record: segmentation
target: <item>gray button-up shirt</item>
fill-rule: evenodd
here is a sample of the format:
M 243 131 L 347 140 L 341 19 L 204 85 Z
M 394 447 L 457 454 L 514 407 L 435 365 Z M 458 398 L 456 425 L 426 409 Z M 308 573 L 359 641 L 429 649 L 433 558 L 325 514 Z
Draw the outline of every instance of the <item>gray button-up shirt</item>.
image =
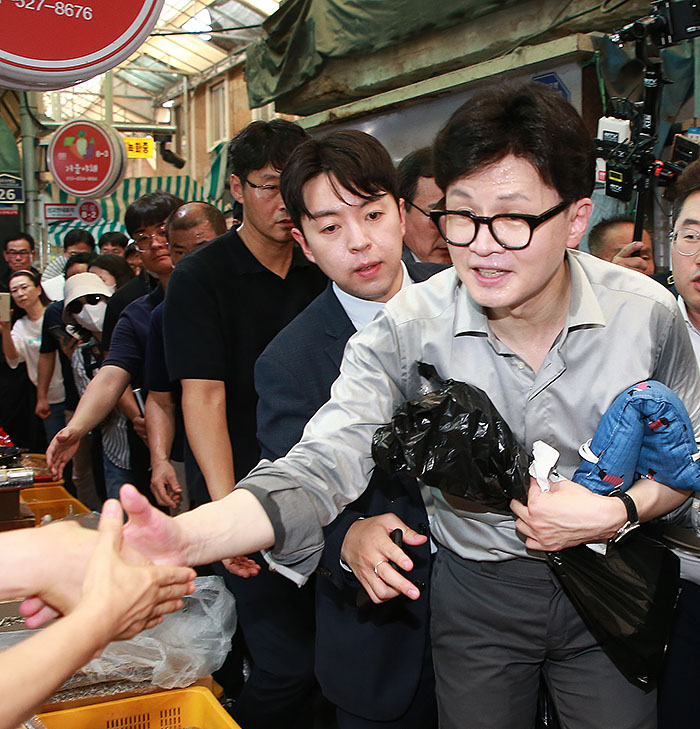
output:
M 660 285 L 645 276 L 577 251 L 566 251 L 571 280 L 571 295 L 567 320 L 538 373 L 495 337 L 481 308 L 470 297 L 453 268 L 398 293 L 375 319 L 347 343 L 340 376 L 333 386 L 330 399 L 308 424 L 301 441 L 283 460 L 262 463 L 238 485 L 252 491 L 262 503 L 275 527 L 274 560 L 307 575 L 315 566 L 322 539 L 321 526 L 331 521 L 346 504 L 355 500 L 366 487 L 372 469 L 371 442 L 375 429 L 390 420 L 397 405 L 420 395 L 425 384 L 417 374 L 416 362 L 433 363 L 441 377 L 467 382 L 485 390 L 521 444 L 530 450 L 535 440 L 543 440 L 561 451 L 558 471 L 569 479 L 580 462 L 578 447 L 593 435 L 603 413 L 619 393 L 634 382 L 654 378 L 670 386 L 685 403 L 696 430 L 700 434 L 700 377 L 682 315 L 673 297 Z M 501 560 L 528 555 L 522 537 L 515 532 L 513 514 L 485 510 L 482 506 L 435 492 L 436 508 L 432 534 L 437 541 L 467 560 Z

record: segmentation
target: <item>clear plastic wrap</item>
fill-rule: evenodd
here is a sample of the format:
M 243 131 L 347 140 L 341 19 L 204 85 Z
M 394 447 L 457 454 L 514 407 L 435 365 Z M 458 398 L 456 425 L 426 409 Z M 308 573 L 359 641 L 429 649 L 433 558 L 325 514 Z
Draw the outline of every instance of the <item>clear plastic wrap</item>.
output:
M 100 656 L 92 660 L 76 673 L 61 687 L 61 691 L 114 682 L 147 683 L 165 689 L 189 686 L 199 678 L 207 675 L 221 667 L 229 651 L 236 624 L 235 600 L 224 584 L 223 578 L 213 576 L 196 578 L 196 593 L 183 599 L 184 605 L 181 610 L 165 616 L 162 623 L 126 641 L 116 641 L 109 644 Z M 22 630 L 0 634 L 0 650 L 31 636 L 35 631 Z

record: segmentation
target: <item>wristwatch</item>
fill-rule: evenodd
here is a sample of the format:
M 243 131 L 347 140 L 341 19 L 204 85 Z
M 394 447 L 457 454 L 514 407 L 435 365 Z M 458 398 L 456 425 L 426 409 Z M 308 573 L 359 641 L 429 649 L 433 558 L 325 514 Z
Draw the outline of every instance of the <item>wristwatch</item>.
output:
M 617 488 L 609 493 L 609 496 L 616 497 L 622 500 L 625 506 L 627 514 L 627 520 L 625 524 L 617 530 L 616 535 L 610 540 L 617 544 L 631 532 L 640 526 L 638 512 L 634 501 L 630 495 L 619 488 Z

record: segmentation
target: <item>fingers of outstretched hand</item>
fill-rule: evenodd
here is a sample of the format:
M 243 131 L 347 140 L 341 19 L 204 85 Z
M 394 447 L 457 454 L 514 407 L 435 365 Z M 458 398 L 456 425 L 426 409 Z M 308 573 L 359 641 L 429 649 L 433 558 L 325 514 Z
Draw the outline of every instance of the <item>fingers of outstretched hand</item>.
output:
M 59 617 L 59 613 L 48 605 L 40 598 L 35 597 L 24 599 L 20 607 L 20 614 L 25 617 L 25 626 L 30 629 L 34 629 L 39 628 L 56 618 Z
M 221 560 L 224 566 L 230 573 L 243 578 L 253 577 L 258 575 L 261 568 L 254 560 L 244 556 L 240 556 Z
M 149 504 L 148 500 L 130 484 L 124 484 L 120 492 L 120 499 L 129 518 L 123 530 L 124 547 L 129 553 L 138 552 L 156 564 L 186 564 L 189 560 L 187 553 L 187 536 L 178 525 L 178 521 L 168 516 Z
M 48 446 L 46 453 L 46 458 L 47 464 L 54 478 L 59 478 L 62 474 L 65 466 L 75 453 L 78 447 L 80 439 L 68 426 L 59 431 Z

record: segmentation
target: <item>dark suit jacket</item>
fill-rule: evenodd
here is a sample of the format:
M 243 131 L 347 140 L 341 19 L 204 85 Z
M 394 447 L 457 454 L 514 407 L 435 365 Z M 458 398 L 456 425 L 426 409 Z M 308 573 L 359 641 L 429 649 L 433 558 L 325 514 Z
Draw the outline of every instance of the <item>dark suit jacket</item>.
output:
M 347 530 L 359 517 L 393 512 L 414 529 L 426 533 L 428 521 L 417 481 L 403 477 L 393 477 L 376 470 L 364 495 L 344 510 L 325 530 L 326 545 L 319 565 L 316 595 L 316 674 L 324 694 L 339 708 L 375 721 L 388 721 L 403 715 L 414 697 L 423 667 L 429 633 L 428 591 L 430 562 L 429 545 L 405 549 L 416 565 L 408 577 L 421 585 L 421 596 L 417 602 L 400 597 L 381 605 L 370 604 L 357 609 L 359 581 L 340 565 L 340 549 Z M 331 385 L 338 376 L 345 345 L 356 330 L 328 284 L 328 288 L 270 343 L 256 363 L 255 378 L 259 398 L 257 420 L 262 457 L 273 460 L 284 455 L 300 440 L 303 428 L 319 407 L 329 399 Z M 446 266 L 410 263 L 406 266 L 413 281 L 422 281 Z

